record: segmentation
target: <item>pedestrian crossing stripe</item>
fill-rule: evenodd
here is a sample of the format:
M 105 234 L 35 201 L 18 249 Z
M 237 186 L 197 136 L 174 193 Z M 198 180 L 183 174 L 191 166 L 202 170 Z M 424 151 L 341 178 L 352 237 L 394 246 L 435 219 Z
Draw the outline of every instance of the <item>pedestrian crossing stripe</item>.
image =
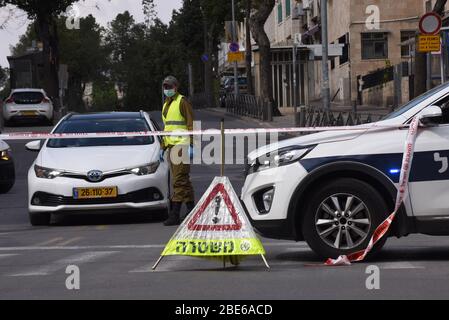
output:
M 180 255 L 198 257 L 221 258 L 233 256 L 265 255 L 265 251 L 263 246 L 254 231 L 236 193 L 232 187 L 231 183 L 227 177 L 216 177 L 196 206 L 183 222 L 168 243 L 160 256 L 165 256 Z

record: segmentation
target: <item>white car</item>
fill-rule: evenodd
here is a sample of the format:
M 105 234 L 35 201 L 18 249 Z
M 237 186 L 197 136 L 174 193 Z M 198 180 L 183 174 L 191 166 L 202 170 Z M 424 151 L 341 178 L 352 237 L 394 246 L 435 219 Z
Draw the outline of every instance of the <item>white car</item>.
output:
M 335 257 L 365 248 L 374 230 L 387 216 L 393 212 L 407 132 L 407 128 L 391 129 L 331 131 L 294 138 L 261 148 L 248 155 L 247 175 L 241 198 L 256 229 L 264 236 L 278 239 L 305 240 L 318 255 L 324 258 Z M 417 136 L 415 154 L 410 175 L 409 194 L 389 232 L 389 236 L 403 237 L 413 233 L 433 235 L 449 235 L 449 85 L 445 83 L 410 102 L 376 124 L 398 126 L 409 123 L 414 116 L 419 116 L 423 124 Z M 374 248 L 373 254 L 384 245 L 385 239 Z
M 21 120 L 40 120 L 52 124 L 54 117 L 54 108 L 51 100 L 47 95 L 43 89 L 14 89 L 4 102 L 3 112 L 3 119 L 6 127 L 14 121 Z
M 112 138 L 52 139 L 45 141 L 41 146 L 41 141 L 34 141 L 27 144 L 26 149 L 33 151 L 40 151 L 28 173 L 29 214 L 31 225 L 50 225 L 51 214 L 61 214 L 73 212 L 99 213 L 121 211 L 147 211 L 151 215 L 159 216 L 166 215 L 169 204 L 169 173 L 168 164 L 160 159 L 161 140 L 157 137 L 117 137 Z M 110 113 L 82 114 L 72 114 L 63 118 L 54 129 L 52 133 L 137 132 L 159 130 L 156 123 L 144 112 L 114 112 Z
M 11 190 L 14 185 L 15 181 L 15 170 L 11 150 L 8 144 L 1 140 L 0 141 L 0 193 L 6 193 Z

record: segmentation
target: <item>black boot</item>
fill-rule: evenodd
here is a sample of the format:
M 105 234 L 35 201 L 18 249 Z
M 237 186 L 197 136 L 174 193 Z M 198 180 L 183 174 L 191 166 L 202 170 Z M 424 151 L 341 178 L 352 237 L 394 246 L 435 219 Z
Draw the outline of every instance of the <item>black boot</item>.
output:
M 179 225 L 180 223 L 180 212 L 182 204 L 182 202 L 172 202 L 171 209 L 169 213 L 168 218 L 163 224 L 166 226 L 172 226 Z
M 182 220 L 180 221 L 184 221 L 187 216 L 192 212 L 195 206 L 195 204 L 192 200 L 192 202 L 187 202 L 186 205 L 186 215 L 180 219 Z
M 191 213 L 195 207 L 195 203 L 193 201 L 191 202 L 187 202 L 186 205 L 187 211 L 187 215 Z

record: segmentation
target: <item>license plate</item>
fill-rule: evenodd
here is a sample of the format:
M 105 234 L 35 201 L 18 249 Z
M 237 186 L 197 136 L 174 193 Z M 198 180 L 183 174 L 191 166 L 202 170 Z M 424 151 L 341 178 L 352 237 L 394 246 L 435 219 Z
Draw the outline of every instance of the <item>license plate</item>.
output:
M 22 111 L 21 114 L 23 116 L 35 116 L 39 114 L 38 112 L 34 111 Z
M 118 196 L 118 192 L 117 187 L 103 187 L 101 188 L 75 188 L 73 191 L 73 195 L 74 199 L 88 199 L 109 198 L 115 198 Z

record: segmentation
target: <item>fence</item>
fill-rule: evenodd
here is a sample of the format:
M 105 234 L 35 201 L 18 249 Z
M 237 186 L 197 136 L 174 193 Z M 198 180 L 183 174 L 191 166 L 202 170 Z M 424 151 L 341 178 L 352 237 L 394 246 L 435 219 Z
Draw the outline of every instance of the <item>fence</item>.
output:
M 272 121 L 272 107 L 270 102 L 262 98 L 251 95 L 240 95 L 236 96 L 233 94 L 229 94 L 221 97 L 224 99 L 224 105 L 227 111 L 228 112 L 237 115 L 241 116 L 245 116 L 266 121 Z
M 339 126 L 348 126 L 365 124 L 375 122 L 380 120 L 384 115 L 380 114 L 362 113 L 357 112 L 353 111 L 329 111 L 317 108 L 306 107 L 302 107 L 300 110 L 300 126 L 305 127 Z

